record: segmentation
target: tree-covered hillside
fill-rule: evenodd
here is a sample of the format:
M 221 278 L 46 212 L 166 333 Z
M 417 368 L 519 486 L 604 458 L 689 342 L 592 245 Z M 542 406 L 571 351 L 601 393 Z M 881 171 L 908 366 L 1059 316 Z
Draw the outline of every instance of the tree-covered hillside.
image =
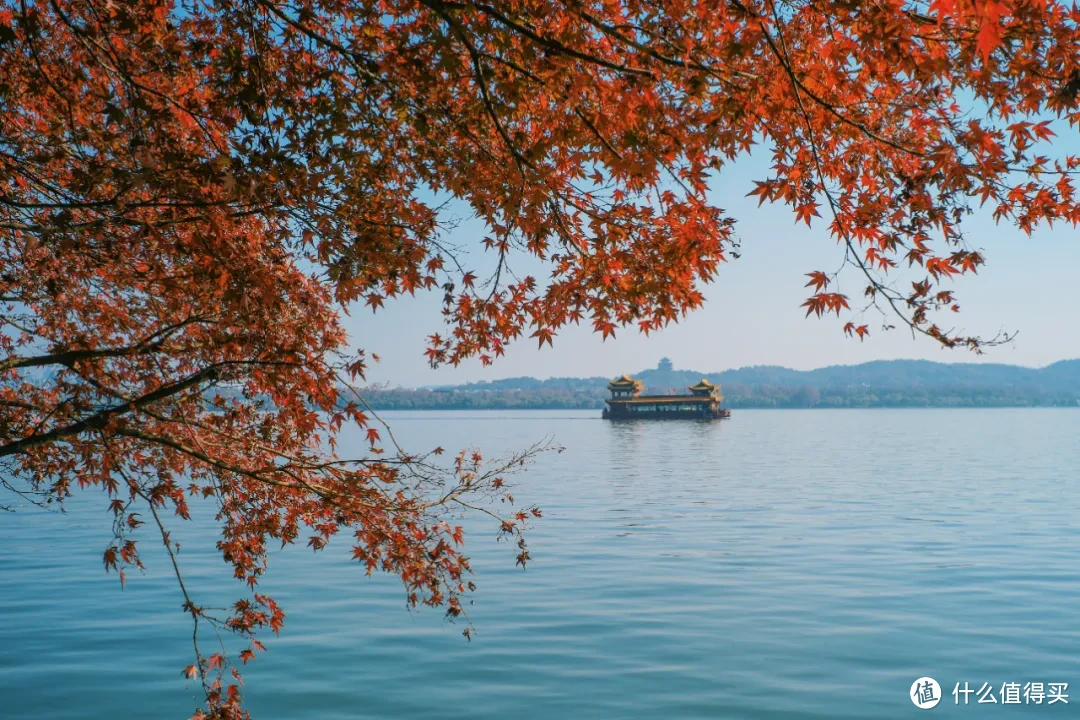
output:
M 722 386 L 726 405 L 733 408 L 957 407 L 997 407 L 1080 406 L 1080 360 L 1065 360 L 1040 369 L 1002 364 L 951 364 L 911 360 L 894 360 L 802 371 L 776 366 L 753 366 L 713 373 L 672 369 L 668 363 L 632 375 L 645 383 L 647 394 L 678 392 L 704 377 Z M 607 394 L 608 377 L 535 379 L 529 376 L 449 387 L 415 390 L 369 390 L 365 395 L 376 409 L 511 409 L 602 408 Z

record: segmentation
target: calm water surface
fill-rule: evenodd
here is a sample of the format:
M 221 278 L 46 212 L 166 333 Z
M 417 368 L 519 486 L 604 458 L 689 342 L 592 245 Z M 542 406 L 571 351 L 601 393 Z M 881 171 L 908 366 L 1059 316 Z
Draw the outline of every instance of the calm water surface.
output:
M 588 412 L 389 413 L 393 430 L 412 449 L 479 445 L 489 454 L 504 453 L 549 435 L 566 447 L 516 480 L 518 498 L 541 505 L 546 514 L 529 536 L 533 560 L 525 572 L 513 568 L 513 547 L 495 542 L 491 526 L 476 520 L 467 539 L 479 587 L 470 614 L 478 632 L 470 644 L 435 611 L 407 612 L 400 585 L 388 577 L 364 577 L 342 543 L 317 556 L 298 546 L 274 554 L 264 587 L 289 613 L 285 630 L 246 671 L 248 704 L 257 720 L 311 718 L 864 718 L 922 716 L 907 694 L 917 676 L 936 677 L 946 694 L 935 716 L 1076 717 L 1080 698 L 1080 410 L 873 410 L 869 411 L 739 411 L 726 422 L 605 422 Z M 0 718 L 187 718 L 199 700 L 179 672 L 191 661 L 189 628 L 172 575 L 146 526 L 147 573 L 130 576 L 126 590 L 100 566 L 110 527 L 105 499 L 95 492 L 77 497 L 66 516 L 27 512 L 0 516 Z M 243 595 L 212 548 L 211 526 L 200 520 L 180 534 L 189 587 L 200 603 L 226 602 Z M 1070 704 L 1035 705 L 954 705 L 953 686 L 1028 682 L 1069 682 Z

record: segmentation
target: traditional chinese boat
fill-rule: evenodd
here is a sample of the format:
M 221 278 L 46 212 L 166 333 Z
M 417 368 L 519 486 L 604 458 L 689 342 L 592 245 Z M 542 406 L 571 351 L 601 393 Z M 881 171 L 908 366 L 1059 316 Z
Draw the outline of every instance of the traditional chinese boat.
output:
M 730 417 L 730 410 L 722 408 L 723 397 L 720 392 L 720 387 L 703 378 L 700 382 L 688 388 L 690 395 L 642 395 L 644 383 L 623 374 L 610 382 L 608 386 L 611 396 L 606 402 L 608 407 L 603 411 L 602 418 L 607 419 L 718 419 Z

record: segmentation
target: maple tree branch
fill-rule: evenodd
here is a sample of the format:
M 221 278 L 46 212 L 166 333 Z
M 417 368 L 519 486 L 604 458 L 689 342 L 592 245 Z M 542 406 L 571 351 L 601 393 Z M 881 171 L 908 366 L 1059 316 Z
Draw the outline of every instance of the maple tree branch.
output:
M 476 50 L 477 55 L 503 65 L 526 77 L 542 86 L 546 85 L 543 79 L 512 61 L 497 55 Z M 608 151 L 621 161 L 625 158 L 621 155 L 580 108 L 575 105 L 574 112 Z
M 801 99 L 801 87 L 788 60 L 787 49 L 780 19 L 776 16 L 777 31 L 783 52 L 779 53 L 764 24 L 759 22 L 791 82 L 799 111 L 807 127 L 807 135 L 820 184 L 832 211 L 836 225 L 854 262 L 875 289 L 882 293 L 893 311 L 913 332 L 917 332 L 938 342 L 946 347 L 954 347 L 957 341 L 942 333 L 935 324 L 926 329 L 898 308 L 894 296 L 884 284 L 875 277 L 860 256 L 842 218 L 842 214 L 826 182 L 826 177 L 822 165 L 815 135 L 809 115 Z M 968 342 L 977 352 L 982 344 L 997 344 L 1010 341 L 1010 336 L 1006 335 L 1004 341 L 999 341 L 995 338 L 985 343 L 974 338 L 969 338 Z M 775 4 L 770 0 L 774 15 L 776 15 Z
M 419 0 L 433 10 L 444 9 L 462 10 L 473 7 L 492 17 L 501 24 L 515 31 L 536 43 L 552 51 L 562 54 L 621 73 L 626 73 L 639 76 L 654 78 L 652 71 L 645 69 L 631 67 L 608 61 L 571 48 L 555 40 L 543 37 L 526 27 L 512 20 L 498 10 L 487 4 L 472 2 L 468 3 L 448 2 L 441 0 Z
M 586 126 L 600 141 L 603 146 L 613 155 L 622 162 L 624 158 L 611 144 L 608 140 L 580 109 L 575 107 L 574 112 L 582 121 Z
M 207 367 L 185 379 L 150 392 L 124 405 L 110 407 L 78 422 L 37 435 L 32 435 L 9 443 L 0 447 L 0 457 L 21 453 L 38 446 L 48 444 L 74 436 L 86 431 L 105 427 L 113 418 L 121 416 L 174 395 L 218 376 L 224 364 L 216 364 Z
M 363 500 L 356 497 L 336 492 L 329 488 L 311 483 L 300 477 L 288 466 L 273 466 L 267 471 L 282 473 L 294 479 L 294 483 L 286 482 L 269 477 L 266 472 L 244 468 L 214 457 L 207 452 L 187 445 L 173 438 L 128 427 L 121 427 L 114 430 L 114 434 L 168 447 L 214 468 L 218 470 L 236 474 L 269 485 L 285 489 L 310 492 L 337 508 L 353 511 L 358 507 L 393 512 L 411 512 L 429 507 L 434 507 L 435 503 L 416 506 L 390 504 L 387 498 L 378 504 Z
M 262 7 L 299 32 L 320 45 L 346 58 L 350 64 L 361 76 L 379 84 L 391 97 L 398 98 L 398 94 L 390 83 L 378 72 L 379 67 L 373 60 L 312 29 L 301 22 L 288 16 L 273 3 L 268 0 L 255 0 L 256 4 Z M 458 118 L 457 114 L 443 106 L 438 106 L 445 118 L 449 121 L 476 146 L 478 150 L 494 160 L 496 155 L 474 135 L 465 123 Z M 409 98 L 402 101 L 416 112 L 424 112 L 421 108 Z
M 46 355 L 27 357 L 14 356 L 0 362 L 0 372 L 12 369 L 53 365 L 61 365 L 75 370 L 75 364 L 81 360 L 103 358 L 113 358 L 155 353 L 163 348 L 166 341 L 177 331 L 189 325 L 210 322 L 209 316 L 202 317 L 189 317 L 161 328 L 137 343 L 129 347 L 97 350 L 86 349 L 82 350 L 70 350 Z
M 816 170 L 822 190 L 828 201 L 838 227 L 844 239 L 847 251 L 851 253 L 874 288 L 882 288 L 881 283 L 877 281 L 863 263 L 841 219 L 839 210 L 828 188 L 810 118 L 801 99 L 800 86 L 788 61 L 786 46 L 779 17 L 776 17 L 777 30 L 784 53 L 780 53 L 763 23 L 759 20 L 761 27 L 777 57 L 781 62 L 792 85 L 797 103 L 806 126 Z M 891 297 L 886 292 L 886 298 L 898 316 L 913 330 L 924 331 L 896 307 Z M 770 0 L 775 15 L 776 11 Z
M 124 357 L 138 354 L 154 352 L 162 347 L 164 340 L 147 346 L 134 346 L 125 348 L 98 350 L 73 350 L 47 355 L 24 357 L 12 357 L 0 362 L 0 371 L 21 368 L 54 365 L 70 366 L 80 360 L 96 358 L 105 358 Z
M 234 465 L 213 457 L 206 452 L 186 445 L 178 440 L 162 435 L 155 434 L 128 427 L 121 427 L 113 430 L 113 434 L 128 437 L 171 448 L 200 461 L 216 469 L 240 475 L 259 482 L 283 488 L 296 490 L 311 489 L 267 477 L 264 474 Z M 282 468 L 275 467 L 273 471 L 281 471 Z
M 665 55 L 654 48 L 637 41 L 619 31 L 616 27 L 601 21 L 585 10 L 585 5 L 578 0 L 563 0 L 563 4 L 588 23 L 608 36 L 664 64 L 675 68 L 696 70 L 701 71 L 723 82 L 734 85 L 734 81 L 720 74 L 716 68 L 701 63 L 697 61 L 685 61 Z M 735 75 L 743 78 L 759 80 L 757 75 L 740 71 L 735 71 Z
M 196 669 L 199 674 L 205 694 L 209 695 L 209 688 L 207 684 L 207 672 L 199 646 L 198 639 L 199 622 L 201 613 L 193 601 L 188 591 L 181 572 L 175 552 L 170 541 L 170 534 L 166 529 L 157 511 L 154 501 L 146 495 L 144 491 L 136 486 L 136 491 L 147 503 L 158 528 L 164 545 L 167 551 L 179 586 L 185 600 L 184 607 L 189 613 L 193 620 L 193 632 L 192 639 L 196 660 Z
M 118 215 L 113 215 L 79 223 L 64 225 L 47 225 L 23 223 L 12 221 L 0 221 L 0 229 L 15 230 L 45 235 L 66 233 L 71 231 L 101 228 L 111 225 L 122 225 L 130 227 L 148 227 L 157 228 L 188 224 L 211 219 L 215 216 L 208 214 L 200 214 L 178 218 L 155 220 L 141 220 Z M 270 210 L 280 208 L 280 203 L 273 203 L 265 206 L 248 208 L 227 213 L 227 217 L 240 218 L 263 214 Z
M 512 141 L 499 118 L 490 96 L 480 56 L 469 40 L 464 28 L 448 13 L 437 7 L 439 0 L 420 0 L 434 9 L 437 14 L 445 20 L 469 53 L 484 106 L 498 133 L 518 165 L 520 172 L 522 164 L 530 169 L 535 170 L 535 166 L 521 154 Z
M 16 495 L 31 504 L 41 509 L 54 514 L 62 511 L 50 505 L 51 499 L 47 490 L 36 491 L 30 488 L 23 489 L 15 487 L 8 479 L 0 477 L 0 486 Z M 15 512 L 17 508 L 7 505 L 0 505 L 0 510 L 11 512 Z
M 373 68 L 377 69 L 377 63 L 357 51 L 349 49 L 332 39 L 310 28 L 299 21 L 289 16 L 269 0 L 255 0 L 256 4 L 262 7 L 293 28 L 317 43 L 331 49 L 350 60 L 354 68 L 367 78 L 383 83 L 383 79 Z M 361 62 L 367 67 L 362 67 Z
M 757 19 L 763 35 L 771 50 L 785 68 L 785 73 L 796 90 L 797 97 L 800 90 L 806 95 L 843 123 L 855 128 L 870 138 L 906 153 L 922 158 L 928 157 L 928 154 L 905 147 L 887 138 L 882 137 L 875 133 L 864 125 L 853 121 L 829 103 L 810 90 L 795 75 L 785 48 L 784 54 L 780 52 L 767 27 L 760 17 L 753 13 L 738 0 L 728 0 L 733 4 Z M 783 38 L 780 19 L 776 15 L 777 32 Z M 775 4 L 769 0 L 775 16 L 776 14 Z M 802 112 L 806 112 L 800 100 L 799 104 Z M 809 124 L 809 117 L 803 119 Z
M 546 442 L 540 442 L 502 462 L 498 467 L 468 481 L 457 485 L 438 498 L 425 502 L 401 504 L 392 503 L 385 496 L 381 502 L 375 503 L 313 484 L 296 475 L 286 466 L 275 467 L 272 471 L 285 473 L 295 480 L 295 484 L 273 479 L 262 472 L 249 470 L 213 457 L 206 452 L 191 447 L 172 438 L 125 427 L 115 429 L 114 434 L 166 446 L 220 470 L 244 476 L 261 483 L 288 489 L 311 492 L 332 506 L 345 511 L 355 512 L 358 507 L 382 512 L 401 513 L 419 513 L 443 507 L 452 502 L 465 505 L 461 498 L 487 486 L 492 479 L 518 466 L 524 465 L 528 459 L 539 452 L 553 449 L 562 450 Z M 484 510 L 493 517 L 499 517 L 494 513 Z M 506 519 L 499 518 L 504 524 Z M 408 465 L 414 464 L 403 460 Z
M 110 198 L 104 200 L 90 201 L 44 202 L 25 203 L 8 199 L 6 195 L 0 195 L 0 203 L 9 207 L 21 209 L 83 209 L 92 210 L 97 208 L 114 206 L 118 204 L 123 194 L 129 190 L 130 186 L 120 191 Z M 172 208 L 198 208 L 217 207 L 229 204 L 230 201 L 223 200 L 190 201 L 180 202 L 163 200 L 155 201 L 123 202 L 125 208 L 143 209 Z
M 11 407 L 28 410 L 36 410 L 40 409 L 39 407 L 30 403 L 17 400 L 4 399 L 0 399 L 0 406 Z
M 205 618 L 214 626 L 214 618 L 205 614 L 206 609 L 195 604 L 188 590 L 179 566 L 175 551 L 171 542 L 171 535 L 166 529 L 156 507 L 155 498 L 150 497 L 142 486 L 130 477 L 124 469 L 122 463 L 116 462 L 114 466 L 119 475 L 126 481 L 131 492 L 144 500 L 147 504 L 159 530 L 160 536 L 169 556 L 178 584 L 185 601 L 181 608 L 192 616 L 193 624 L 192 642 L 196 660 L 195 664 L 185 669 L 184 674 L 190 678 L 194 675 L 193 670 L 198 674 L 206 699 L 211 696 L 211 687 L 208 683 L 208 669 L 199 646 L 199 626 L 200 618 Z M 113 528 L 118 541 L 123 539 L 123 526 L 120 522 L 121 517 L 131 505 L 130 501 L 121 511 L 117 512 Z M 109 438 L 99 430 L 99 435 L 106 453 L 116 458 Z M 135 562 L 141 569 L 142 563 L 136 557 Z M 123 569 L 119 572 L 123 583 Z
M 368 458 L 336 459 L 319 462 L 307 459 L 296 454 L 284 452 L 270 445 L 260 442 L 254 442 L 253 446 L 263 452 L 286 461 L 287 464 L 273 467 L 275 472 L 290 472 L 294 469 L 312 471 L 321 471 L 336 467 L 357 465 L 366 467 L 403 465 L 411 468 L 420 467 L 426 470 L 435 470 L 434 466 L 423 463 L 427 456 L 416 458 L 403 455 L 398 458 Z M 195 435 L 194 429 L 205 431 L 234 444 L 243 442 L 252 443 L 251 438 L 232 433 L 183 417 L 176 418 L 160 414 L 148 408 L 142 408 L 140 412 L 162 423 L 179 425 L 188 431 L 192 441 L 199 445 L 199 451 L 209 458 L 210 454 L 202 444 L 202 440 Z

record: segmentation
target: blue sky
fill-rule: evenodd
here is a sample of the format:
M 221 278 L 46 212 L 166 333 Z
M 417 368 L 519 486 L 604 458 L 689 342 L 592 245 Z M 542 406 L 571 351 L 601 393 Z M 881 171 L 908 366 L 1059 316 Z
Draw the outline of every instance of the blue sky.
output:
M 713 371 L 758 364 L 780 365 L 801 369 L 882 359 L 917 358 L 948 362 L 1000 362 L 1038 367 L 1063 359 L 1080 357 L 1080 324 L 1075 306 L 1080 278 L 1080 232 L 1068 225 L 1042 229 L 1030 238 L 1010 225 L 996 225 L 986 212 L 971 217 L 966 227 L 970 246 L 984 250 L 987 262 L 977 276 L 962 278 L 954 284 L 963 311 L 956 317 L 958 329 L 988 338 L 1001 330 L 1020 333 L 1010 345 L 990 349 L 982 358 L 966 350 L 945 351 L 926 338 L 913 339 L 907 330 L 881 331 L 881 316 L 869 312 L 862 321 L 870 325 L 871 335 L 864 343 L 842 335 L 843 318 L 806 318 L 799 306 L 808 295 L 805 273 L 815 270 L 831 271 L 840 266 L 844 253 L 827 234 L 827 218 L 818 218 L 811 229 L 797 224 L 789 207 L 777 205 L 756 206 L 756 199 L 744 197 L 756 180 L 768 176 L 768 149 L 759 148 L 757 153 L 725 169 L 711 186 L 712 201 L 737 219 L 742 256 L 722 266 L 714 283 L 705 287 L 706 305 L 678 324 L 646 337 L 629 327 L 603 342 L 588 326 L 566 328 L 555 338 L 554 347 L 538 350 L 535 339 L 523 338 L 487 369 L 477 361 L 431 371 L 423 354 L 426 335 L 443 331 L 440 292 L 392 301 L 376 313 L 358 305 L 344 321 L 354 344 L 382 357 L 368 373 L 368 382 L 408 387 L 466 382 L 524 375 L 539 377 L 614 375 L 653 367 L 663 355 L 671 358 L 676 368 Z M 450 240 L 466 249 L 472 266 L 484 267 L 483 227 L 465 217 Z M 849 268 L 841 277 L 841 290 L 855 301 L 861 298 L 864 285 Z

